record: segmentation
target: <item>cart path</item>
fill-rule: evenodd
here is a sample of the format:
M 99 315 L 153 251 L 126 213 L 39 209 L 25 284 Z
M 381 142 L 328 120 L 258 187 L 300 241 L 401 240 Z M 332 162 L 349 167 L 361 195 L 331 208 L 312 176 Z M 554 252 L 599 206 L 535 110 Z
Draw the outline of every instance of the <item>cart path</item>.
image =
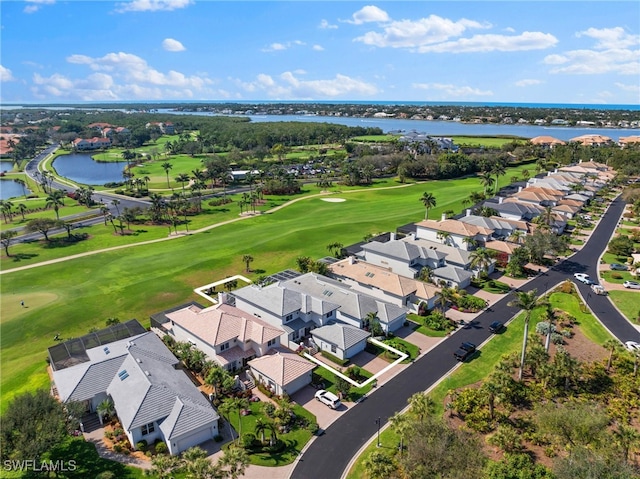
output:
M 73 260 L 84 257 L 128 248 L 152 244 L 180 238 L 187 236 L 204 232 L 219 227 L 265 214 L 270 214 L 300 201 L 331 195 L 357 193 L 362 192 L 366 190 L 349 190 L 347 191 L 323 192 L 294 199 L 268 210 L 263 213 L 254 215 L 245 215 L 218 223 L 217 223 L 189 232 L 173 234 L 167 237 L 135 243 L 117 246 L 81 253 L 14 268 L 0 271 L 0 275 L 7 274 L 44 266 Z M 422 184 L 427 182 L 417 182 L 393 186 L 377 188 L 373 191 L 391 189 L 404 188 Z

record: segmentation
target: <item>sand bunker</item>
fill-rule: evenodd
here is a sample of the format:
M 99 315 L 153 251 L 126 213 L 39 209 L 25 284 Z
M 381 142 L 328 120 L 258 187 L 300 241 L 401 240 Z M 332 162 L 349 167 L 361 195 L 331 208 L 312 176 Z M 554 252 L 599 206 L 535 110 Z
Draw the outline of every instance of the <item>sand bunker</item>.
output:
M 345 199 L 341 198 L 322 198 L 322 201 L 338 203 L 338 202 L 342 202 L 346 201 Z

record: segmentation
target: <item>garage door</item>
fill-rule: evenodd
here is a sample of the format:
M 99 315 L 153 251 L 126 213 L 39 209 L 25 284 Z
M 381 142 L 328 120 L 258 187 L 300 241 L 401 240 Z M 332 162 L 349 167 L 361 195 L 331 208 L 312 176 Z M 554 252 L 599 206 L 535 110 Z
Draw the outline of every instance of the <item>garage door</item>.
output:
M 178 451 L 176 452 L 181 452 L 189 448 L 197 445 L 212 438 L 211 428 L 209 427 L 201 431 L 193 433 L 193 434 L 180 439 L 178 442 Z

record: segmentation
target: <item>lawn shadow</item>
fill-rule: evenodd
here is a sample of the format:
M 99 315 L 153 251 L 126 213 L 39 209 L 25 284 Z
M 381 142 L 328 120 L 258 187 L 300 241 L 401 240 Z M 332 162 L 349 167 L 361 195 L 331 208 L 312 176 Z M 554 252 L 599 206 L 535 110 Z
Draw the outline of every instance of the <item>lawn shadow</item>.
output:
M 14 254 L 9 257 L 13 258 L 13 262 L 19 262 L 25 260 L 31 259 L 40 255 L 33 253 L 17 253 L 19 254 Z

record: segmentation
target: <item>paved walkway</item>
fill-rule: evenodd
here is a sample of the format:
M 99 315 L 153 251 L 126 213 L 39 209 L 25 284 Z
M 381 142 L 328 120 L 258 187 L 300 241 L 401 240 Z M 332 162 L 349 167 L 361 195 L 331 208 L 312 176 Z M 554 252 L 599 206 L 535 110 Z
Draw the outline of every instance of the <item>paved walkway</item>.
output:
M 150 460 L 144 460 L 133 456 L 116 453 L 107 447 L 104 441 L 104 435 L 105 431 L 103 427 L 99 428 L 83 434 L 86 441 L 93 443 L 95 446 L 99 456 L 103 458 L 143 469 L 150 469 L 151 465 Z

